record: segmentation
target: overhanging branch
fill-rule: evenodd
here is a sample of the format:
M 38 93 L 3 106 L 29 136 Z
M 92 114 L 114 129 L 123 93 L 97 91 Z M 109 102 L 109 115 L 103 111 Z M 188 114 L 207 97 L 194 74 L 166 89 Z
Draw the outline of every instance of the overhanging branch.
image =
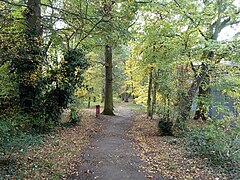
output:
M 10 5 L 21 7 L 27 7 L 27 5 L 23 4 L 19 4 L 11 1 L 5 0 L 0 0 L 0 2 L 3 2 Z
M 187 15 L 186 11 L 183 10 L 184 15 L 193 23 L 196 28 L 198 25 L 196 25 L 196 23 L 192 17 L 188 14 Z M 202 30 L 198 28 L 199 33 L 204 37 L 204 39 L 208 41 L 209 40 L 207 36 L 201 31 Z M 182 9 L 181 5 L 176 1 L 178 0 L 174 0 L 174 1 L 180 9 Z
M 84 37 L 82 37 L 76 45 L 74 49 L 76 49 L 84 39 L 86 39 L 97 26 L 103 21 L 104 17 L 103 17 L 90 29 Z

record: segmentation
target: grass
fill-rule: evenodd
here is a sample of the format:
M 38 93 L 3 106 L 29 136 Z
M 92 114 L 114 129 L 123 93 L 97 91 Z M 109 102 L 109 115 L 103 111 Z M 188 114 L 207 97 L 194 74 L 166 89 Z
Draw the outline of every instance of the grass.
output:
M 91 101 L 90 106 L 90 108 L 94 108 L 97 106 L 95 105 L 100 105 L 100 107 L 103 107 L 104 104 L 100 101 L 96 101 L 96 102 Z M 81 100 L 80 103 L 79 107 L 82 108 L 88 108 L 88 101 L 85 100 Z
M 136 112 L 145 112 L 146 110 L 146 108 L 141 105 L 132 103 L 128 103 L 127 106 L 127 107 L 131 109 L 131 111 Z

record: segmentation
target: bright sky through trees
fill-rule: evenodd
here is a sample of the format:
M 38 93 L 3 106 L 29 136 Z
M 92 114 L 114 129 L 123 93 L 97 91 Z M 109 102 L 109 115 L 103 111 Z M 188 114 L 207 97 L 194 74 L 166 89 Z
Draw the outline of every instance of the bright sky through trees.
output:
M 219 34 L 219 38 L 217 39 L 221 40 L 225 40 L 230 39 L 236 34 L 240 32 L 240 24 L 236 25 L 235 25 L 231 27 L 227 27 L 223 29 L 221 33 Z M 239 9 L 240 7 L 240 0 L 235 0 L 234 3 L 234 5 L 238 6 Z

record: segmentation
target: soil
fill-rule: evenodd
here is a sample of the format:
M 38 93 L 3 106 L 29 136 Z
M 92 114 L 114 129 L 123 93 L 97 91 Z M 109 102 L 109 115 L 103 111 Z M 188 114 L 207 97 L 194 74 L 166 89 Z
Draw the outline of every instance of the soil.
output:
M 147 175 L 138 167 L 143 164 L 143 163 L 139 157 L 137 156 L 137 152 L 134 148 L 132 144 L 132 139 L 127 135 L 130 129 L 135 115 L 127 106 L 127 104 L 123 104 L 118 106 L 115 112 L 116 116 L 108 116 L 100 115 L 97 119 L 97 125 L 99 126 L 99 130 L 96 134 L 91 137 L 90 144 L 87 149 L 83 151 L 77 164 L 75 170 L 72 174 L 67 177 L 67 179 L 73 179 L 92 180 L 96 179 L 103 180 L 143 180 L 151 178 L 152 179 L 163 179 L 160 175 L 155 177 L 148 174 Z

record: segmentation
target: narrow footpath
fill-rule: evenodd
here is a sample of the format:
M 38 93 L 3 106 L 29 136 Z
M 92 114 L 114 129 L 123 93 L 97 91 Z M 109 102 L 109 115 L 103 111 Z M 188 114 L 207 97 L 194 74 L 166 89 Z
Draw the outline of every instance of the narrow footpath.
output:
M 67 179 L 94 180 L 94 179 L 105 180 L 144 180 L 148 179 L 142 171 L 139 168 L 141 161 L 136 155 L 137 153 L 133 147 L 131 143 L 131 139 L 127 135 L 128 131 L 131 126 L 131 121 L 134 116 L 130 109 L 126 107 L 126 103 L 116 108 L 116 116 L 105 116 L 101 115 L 97 120 L 100 128 L 100 131 L 91 137 L 90 145 L 81 155 L 79 163 L 76 168 L 76 172 L 68 177 Z

